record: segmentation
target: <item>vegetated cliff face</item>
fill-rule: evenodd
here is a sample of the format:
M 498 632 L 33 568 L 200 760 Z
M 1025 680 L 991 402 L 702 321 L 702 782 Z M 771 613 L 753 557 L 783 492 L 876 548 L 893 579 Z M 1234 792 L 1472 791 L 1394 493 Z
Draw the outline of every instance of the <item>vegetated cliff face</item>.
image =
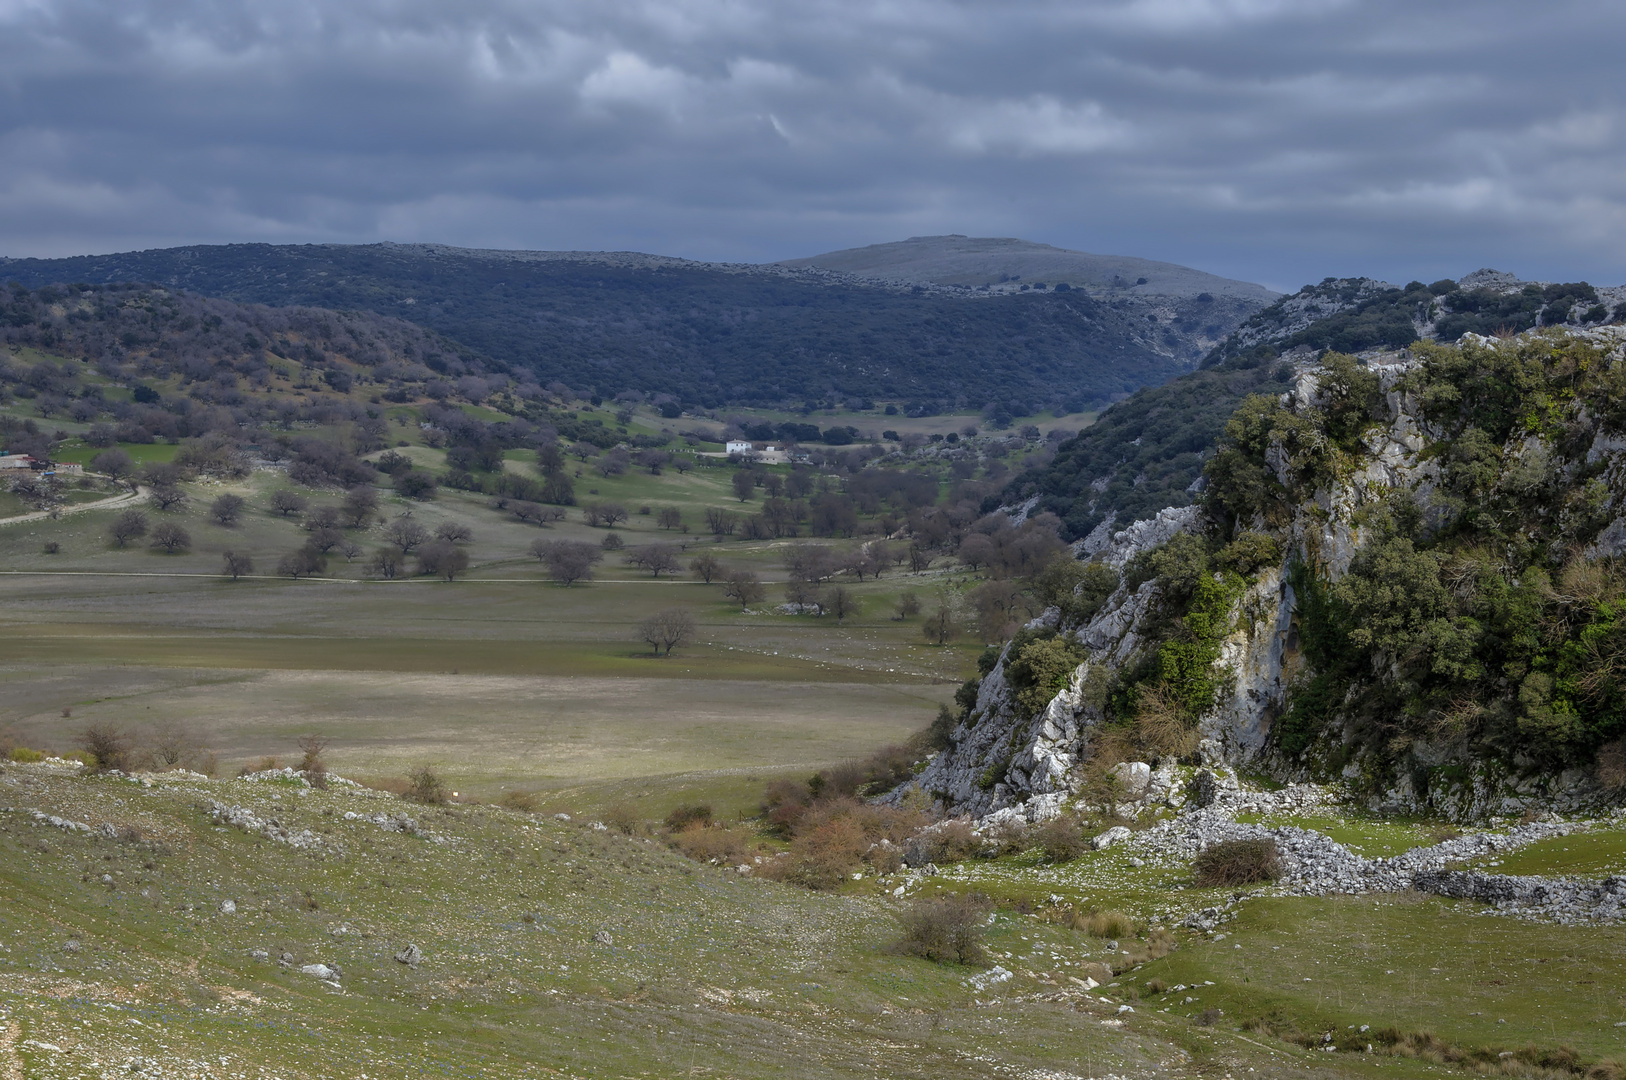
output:
M 1009 643 L 984 679 L 951 744 L 911 783 L 953 810 L 980 815 L 1012 806 L 1042 818 L 1073 798 L 1111 802 L 1109 767 L 1118 760 L 1201 759 L 1289 780 L 1339 780 L 1374 810 L 1433 813 L 1464 820 L 1539 806 L 1574 809 L 1620 801 L 1626 774 L 1626 517 L 1626 327 L 1536 331 L 1501 341 L 1469 335 L 1456 347 L 1423 343 L 1361 363 L 1337 353 L 1303 367 L 1286 393 L 1248 397 L 1204 470 L 1209 486 L 1201 505 L 1167 509 L 1118 533 L 1093 557 L 1123 574 L 1118 590 L 1081 625 L 1066 625 L 1054 609 Z M 1039 707 L 1030 683 L 1045 650 L 1077 659 Z

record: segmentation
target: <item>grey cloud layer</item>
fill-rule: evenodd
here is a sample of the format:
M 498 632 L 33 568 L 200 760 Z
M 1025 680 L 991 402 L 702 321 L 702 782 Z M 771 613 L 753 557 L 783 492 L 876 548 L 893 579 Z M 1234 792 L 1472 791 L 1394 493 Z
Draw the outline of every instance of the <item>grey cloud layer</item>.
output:
M 61 254 L 187 242 L 418 239 L 487 246 L 637 248 L 704 258 L 773 259 L 928 232 L 1017 235 L 1070 246 L 1172 259 L 1286 288 L 1334 272 L 1429 277 L 1491 263 L 1532 275 L 1626 279 L 1626 152 L 1617 61 L 1626 31 L 1609 3 L 1143 0 L 1107 3 L 868 2 L 412 2 L 0 0 L 0 246 L 5 254 Z

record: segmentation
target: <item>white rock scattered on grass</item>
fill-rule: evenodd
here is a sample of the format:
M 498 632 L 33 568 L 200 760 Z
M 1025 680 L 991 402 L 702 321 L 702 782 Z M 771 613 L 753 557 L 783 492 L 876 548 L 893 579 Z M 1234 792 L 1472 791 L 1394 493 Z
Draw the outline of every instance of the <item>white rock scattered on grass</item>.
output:
M 611 934 L 606 930 L 599 930 L 594 934 L 593 939 L 595 943 L 607 946 L 612 946 L 614 942 Z
M 227 899 L 221 902 L 219 906 L 219 910 L 221 914 L 228 915 L 236 914 L 237 906 L 234 900 Z
M 268 951 L 263 949 L 256 949 L 251 952 L 251 958 L 256 961 L 261 962 L 270 962 L 270 955 Z
M 304 974 L 309 975 L 324 981 L 337 981 L 339 977 L 339 972 L 325 963 L 315 963 L 302 966 L 299 970 Z
M 423 952 L 414 944 L 409 943 L 406 947 L 394 955 L 394 959 L 398 962 L 413 968 L 417 968 L 423 959 Z

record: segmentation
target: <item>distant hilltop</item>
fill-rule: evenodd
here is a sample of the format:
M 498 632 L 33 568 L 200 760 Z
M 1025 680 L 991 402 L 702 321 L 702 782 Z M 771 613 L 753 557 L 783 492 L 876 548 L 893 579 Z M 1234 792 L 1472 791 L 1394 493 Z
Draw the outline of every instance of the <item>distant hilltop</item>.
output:
M 779 263 L 788 267 L 814 267 L 871 279 L 922 284 L 953 285 L 988 291 L 1017 291 L 1042 285 L 1053 290 L 1058 284 L 1096 294 L 1109 293 L 1194 299 L 1201 294 L 1246 300 L 1263 307 L 1281 295 L 1258 284 L 1229 279 L 1176 264 L 1126 256 L 1092 254 L 1014 238 L 978 238 L 955 234 L 923 237 L 844 250 Z

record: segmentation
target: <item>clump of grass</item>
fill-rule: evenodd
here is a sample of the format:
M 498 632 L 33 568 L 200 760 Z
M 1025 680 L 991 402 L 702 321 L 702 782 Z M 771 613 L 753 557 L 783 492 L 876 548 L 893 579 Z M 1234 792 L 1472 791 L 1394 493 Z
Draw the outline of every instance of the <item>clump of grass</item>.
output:
M 1224 841 L 1211 845 L 1199 854 L 1193 864 L 1194 876 L 1198 887 L 1230 887 L 1274 880 L 1281 876 L 1280 854 L 1274 839 Z
M 1052 863 L 1065 863 L 1077 858 L 1089 850 L 1089 844 L 1078 821 L 1070 816 L 1064 815 L 1048 820 L 1034 832 L 1035 845 Z
M 45 753 L 26 747 L 18 746 L 12 748 L 8 756 L 10 760 L 19 763 L 36 763 L 44 760 Z
M 1167 988 L 1167 983 L 1163 980 L 1159 978 L 1155 978 L 1148 981 L 1145 985 L 1144 989 L 1145 993 L 1153 995 L 1163 993 Z
M 1078 912 L 1073 919 L 1073 927 L 1094 937 L 1105 939 L 1126 939 L 1135 937 L 1136 928 L 1134 922 L 1128 915 L 1116 910 Z
M 983 964 L 987 961 L 984 940 L 990 904 L 983 896 L 957 895 L 917 900 L 909 910 L 900 915 L 901 937 L 893 946 L 894 951 L 906 955 L 922 957 L 939 963 Z
M 413 769 L 408 775 L 408 787 L 405 793 L 406 797 L 418 802 L 431 805 L 439 805 L 447 803 L 450 797 L 450 791 L 442 778 L 432 767 L 425 765 Z

